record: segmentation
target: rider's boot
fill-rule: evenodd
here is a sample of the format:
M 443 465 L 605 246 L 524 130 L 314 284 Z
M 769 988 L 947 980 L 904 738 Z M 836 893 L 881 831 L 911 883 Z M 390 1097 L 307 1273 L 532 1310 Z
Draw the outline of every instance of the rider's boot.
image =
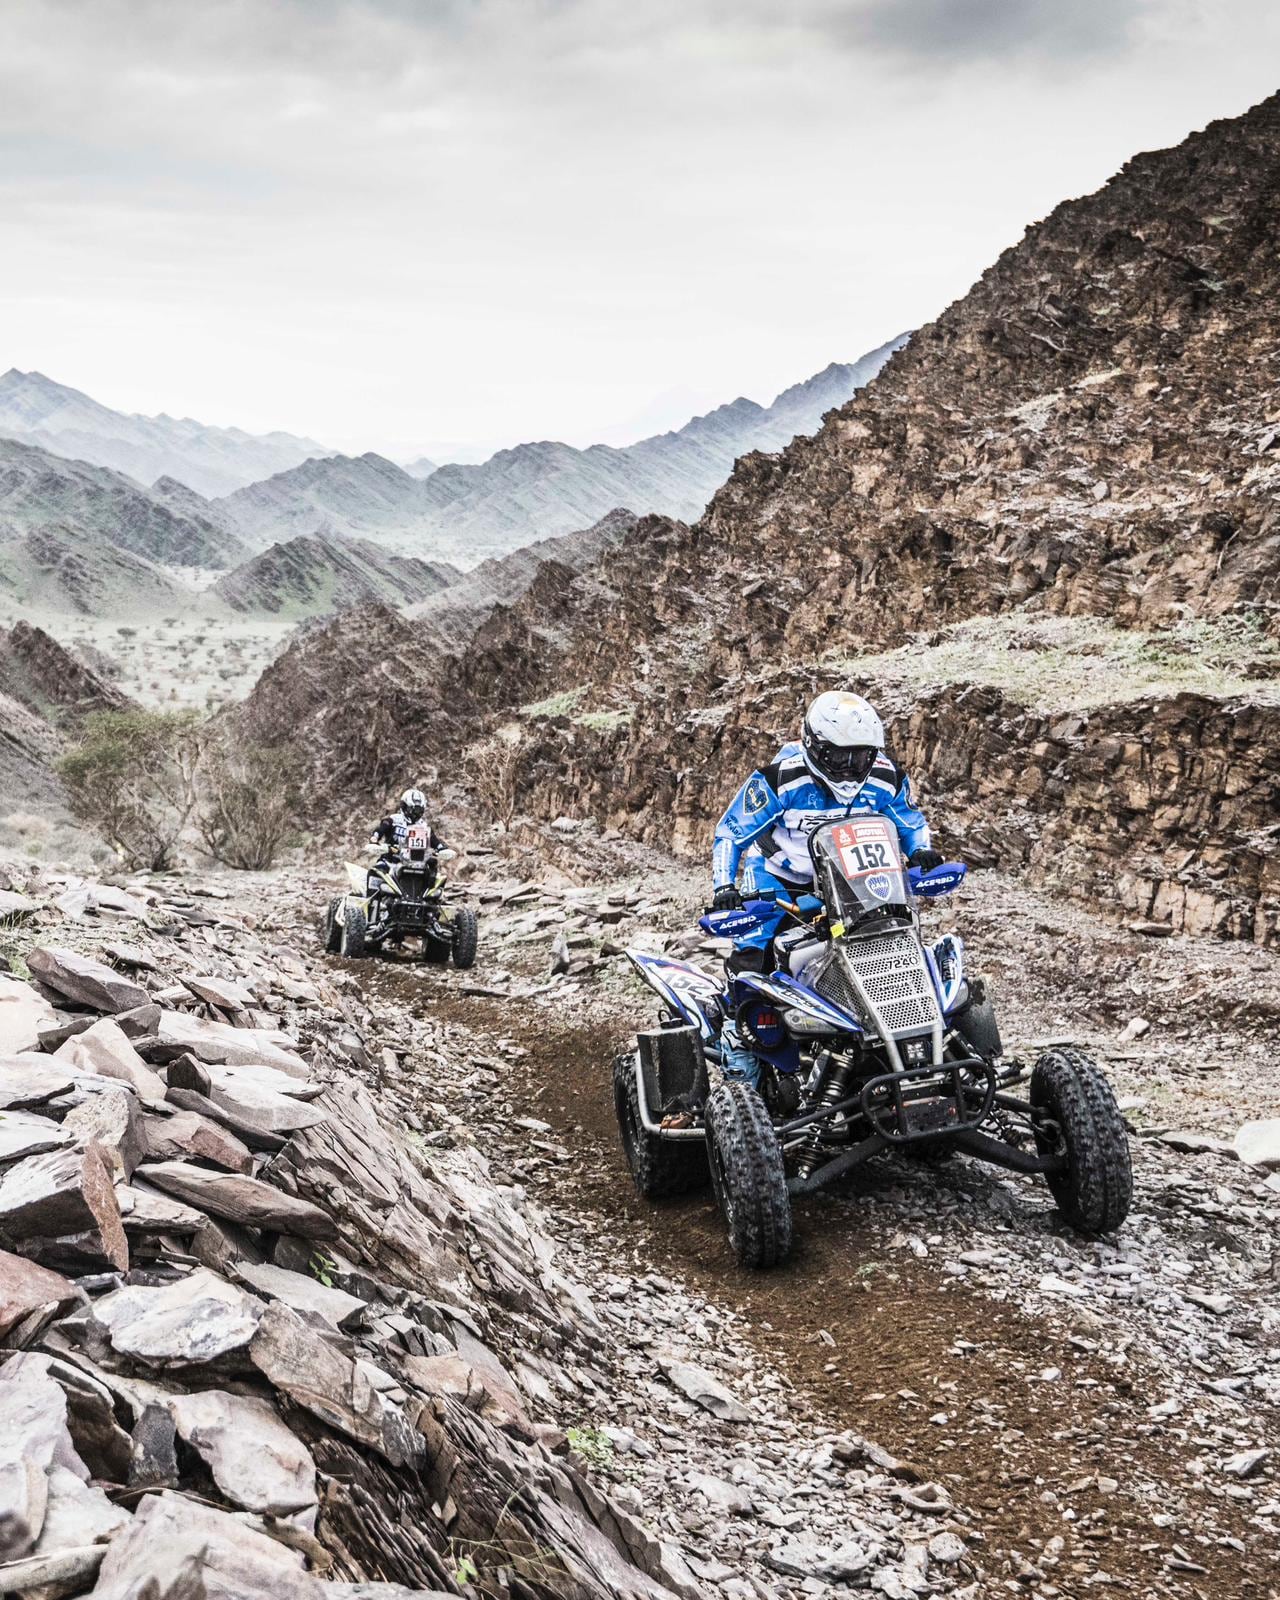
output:
M 760 1086 L 761 1063 L 756 1055 L 742 1045 L 734 1023 L 725 1023 L 721 1035 L 723 1048 L 721 1060 L 721 1072 L 726 1081 L 745 1082 L 752 1088 L 758 1091 Z

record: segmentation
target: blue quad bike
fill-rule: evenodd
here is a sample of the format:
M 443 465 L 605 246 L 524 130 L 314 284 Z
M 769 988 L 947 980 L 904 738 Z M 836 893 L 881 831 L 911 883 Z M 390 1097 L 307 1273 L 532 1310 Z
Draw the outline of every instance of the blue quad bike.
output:
M 1043 1175 L 1066 1223 L 1087 1236 L 1109 1235 L 1123 1223 L 1132 1201 L 1132 1175 L 1126 1131 L 1111 1086 L 1092 1060 L 1075 1050 L 1050 1048 L 1030 1067 L 1004 1056 L 993 1006 L 981 979 L 966 976 L 962 939 L 950 933 L 929 944 L 922 935 L 919 903 L 954 892 L 967 868 L 952 862 L 926 872 L 904 866 L 891 822 L 871 815 L 825 824 L 809 841 L 816 894 L 750 900 L 739 910 L 704 914 L 699 925 L 714 937 L 742 938 L 777 927 L 758 972 L 731 962 L 720 979 L 689 963 L 630 949 L 631 963 L 664 1003 L 661 1022 L 614 1062 L 615 1107 L 628 1164 L 640 1193 L 651 1200 L 711 1185 L 740 1264 L 759 1269 L 782 1263 L 792 1248 L 791 1197 L 816 1192 L 882 1152 L 895 1151 L 936 1163 L 959 1152 L 1020 1173 Z M 740 1071 L 746 1049 L 758 1069 L 754 1085 Z

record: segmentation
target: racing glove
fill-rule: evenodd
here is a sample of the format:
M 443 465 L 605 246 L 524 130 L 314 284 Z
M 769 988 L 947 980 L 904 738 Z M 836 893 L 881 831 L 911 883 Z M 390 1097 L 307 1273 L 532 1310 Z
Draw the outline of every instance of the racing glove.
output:
M 715 889 L 712 906 L 712 911 L 736 910 L 742 906 L 742 897 L 734 884 L 727 884 Z
M 922 847 L 913 852 L 908 860 L 908 866 L 927 872 L 931 871 L 943 864 L 944 858 L 942 854 L 932 848 Z

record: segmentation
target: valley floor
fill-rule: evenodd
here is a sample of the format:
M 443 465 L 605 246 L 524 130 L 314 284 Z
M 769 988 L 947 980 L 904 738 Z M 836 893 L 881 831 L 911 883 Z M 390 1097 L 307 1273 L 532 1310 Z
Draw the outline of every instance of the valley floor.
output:
M 1145 938 L 985 872 L 946 915 L 965 933 L 972 963 L 992 979 L 1009 1053 L 1032 1059 L 1040 1041 L 1073 1038 L 1106 1063 L 1134 1132 L 1134 1213 L 1115 1240 L 1089 1244 L 1062 1228 L 1044 1185 L 962 1160 L 934 1169 L 889 1159 L 798 1212 L 796 1256 L 782 1271 L 755 1276 L 736 1269 L 709 1195 L 650 1207 L 635 1194 L 617 1141 L 609 1082 L 610 1058 L 654 1013 L 624 960 L 599 951 L 637 941 L 689 952 L 701 886 L 674 863 L 628 860 L 621 846 L 588 887 L 480 884 L 482 957 L 467 975 L 384 961 L 346 965 L 378 1017 L 411 1016 L 444 1038 L 458 1078 L 415 1086 L 427 1142 L 475 1139 L 503 1176 L 535 1196 L 577 1275 L 593 1286 L 636 1355 L 617 1385 L 579 1394 L 580 1428 L 605 1435 L 596 1471 L 635 1494 L 638 1512 L 682 1546 L 695 1573 L 730 1594 L 826 1595 L 840 1568 L 839 1549 L 879 1526 L 889 1559 L 845 1579 L 902 1596 L 976 1581 L 979 1593 L 1277 1596 L 1280 1519 L 1280 1179 L 1237 1162 L 1225 1146 L 1243 1120 L 1280 1114 L 1280 961 L 1239 945 Z M 748 1426 L 713 1420 L 636 1381 L 673 1333 L 758 1414 Z M 548 979 L 550 943 L 565 935 L 575 974 Z M 841 1457 L 871 1466 L 851 1484 Z M 869 1459 L 851 1436 L 875 1441 Z

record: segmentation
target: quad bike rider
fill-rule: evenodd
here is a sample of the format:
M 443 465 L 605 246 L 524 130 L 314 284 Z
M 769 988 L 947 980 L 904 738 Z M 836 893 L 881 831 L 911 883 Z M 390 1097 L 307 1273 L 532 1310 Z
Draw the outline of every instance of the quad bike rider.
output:
M 614 1102 L 623 1146 L 639 1193 L 652 1200 L 711 1184 L 739 1263 L 760 1268 L 784 1261 L 792 1245 L 792 1198 L 817 1194 L 862 1164 L 889 1152 L 934 1163 L 958 1155 L 1045 1180 L 1067 1225 L 1092 1238 L 1116 1231 L 1129 1211 L 1133 1183 L 1126 1131 L 1113 1091 L 1097 1065 L 1078 1049 L 1049 1048 L 1030 1065 L 1006 1053 L 984 980 L 970 974 L 960 934 L 930 935 L 922 912 L 963 885 L 967 868 L 939 857 L 904 772 L 884 754 L 881 718 L 858 695 L 827 693 L 810 705 L 800 739 L 747 779 L 715 830 L 713 908 L 699 919 L 703 931 L 734 946 L 719 975 L 688 961 L 638 948 L 626 951 L 634 969 L 662 1002 L 661 1018 L 613 1061 Z
M 909 866 L 927 871 L 939 866 L 944 858 L 933 848 L 927 819 L 914 803 L 909 777 L 884 751 L 885 735 L 881 717 L 867 701 L 856 694 L 830 691 L 816 697 L 804 717 L 800 739 L 783 745 L 772 762 L 748 776 L 716 827 L 713 850 L 713 911 L 741 908 L 745 896 L 736 885 L 740 870 L 746 899 L 778 898 L 778 911 L 761 928 L 735 940 L 728 970 L 766 972 L 774 965 L 774 938 L 787 916 L 786 905 L 804 899 L 814 880 L 808 841 L 815 829 L 836 819 L 876 814 L 888 817 L 896 829 L 902 854 Z M 760 1065 L 751 1051 L 740 1047 L 732 1022 L 726 1025 L 724 1075 L 757 1085 Z
M 409 788 L 402 794 L 398 810 L 383 818 L 373 831 L 366 849 L 377 857 L 367 869 L 349 863 L 350 891 L 330 902 L 325 918 L 324 935 L 327 949 L 355 959 L 388 946 L 400 951 L 409 940 L 418 944 L 421 959 L 452 960 L 457 967 L 470 967 L 476 958 L 477 916 L 469 906 L 446 906 L 440 865 L 454 856 L 426 819 L 427 801 L 422 789 Z

